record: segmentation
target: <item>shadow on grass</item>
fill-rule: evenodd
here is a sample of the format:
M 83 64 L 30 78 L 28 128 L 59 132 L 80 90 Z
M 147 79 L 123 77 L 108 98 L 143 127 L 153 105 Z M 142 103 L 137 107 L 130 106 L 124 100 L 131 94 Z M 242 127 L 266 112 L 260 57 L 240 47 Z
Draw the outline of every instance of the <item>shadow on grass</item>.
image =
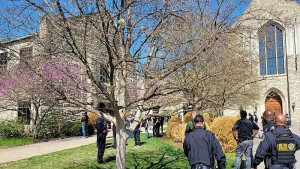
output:
M 131 162 L 132 168 L 139 169 L 155 169 L 166 168 L 170 168 L 169 164 L 170 165 L 174 164 L 181 160 L 181 156 L 180 156 L 177 154 L 176 153 L 172 154 L 172 157 L 170 157 L 170 153 L 172 153 L 172 150 L 170 149 L 165 149 L 161 150 L 155 157 L 155 159 L 151 158 L 149 158 L 148 154 L 143 155 L 135 153 L 130 153 L 131 157 L 132 155 L 132 160 Z M 173 167 L 171 168 L 175 168 L 177 167 Z M 179 167 L 177 168 L 181 168 L 183 167 Z M 146 151 L 145 153 L 147 153 Z M 153 155 L 152 153 L 151 155 Z

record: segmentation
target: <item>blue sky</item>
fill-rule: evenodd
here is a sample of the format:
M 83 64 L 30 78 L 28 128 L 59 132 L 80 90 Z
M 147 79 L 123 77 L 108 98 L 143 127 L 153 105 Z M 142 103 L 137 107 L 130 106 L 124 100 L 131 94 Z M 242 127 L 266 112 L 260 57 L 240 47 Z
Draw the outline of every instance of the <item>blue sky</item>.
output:
M 14 38 L 32 33 L 37 32 L 39 28 L 37 22 L 41 16 L 38 13 L 31 11 L 28 12 L 32 12 L 32 18 L 34 21 L 32 22 L 35 22 L 32 27 L 32 28 L 27 27 L 27 30 L 31 29 L 29 30 L 31 31 L 25 31 L 21 29 L 15 29 L 11 31 L 7 29 L 8 26 L 12 26 L 14 24 L 12 23 L 8 23 L 11 25 L 9 25 L 4 21 L 3 23 L 3 18 L 4 18 L 1 14 L 0 17 L 0 39 Z M 11 0 L 0 0 L 0 9 L 1 13 L 3 10 L 2 8 L 6 6 L 10 7 L 18 5 L 24 5 L 24 1 L 22 0 L 18 0 L 11 2 Z M 240 5 L 233 14 L 235 16 L 243 14 L 248 5 L 251 1 L 252 0 L 244 0 L 247 2 Z M 14 19 L 18 17 L 11 16 L 7 16 L 5 17 L 10 17 Z M 68 0 L 61 0 L 62 2 L 66 2 Z M 25 15 L 29 13 L 27 12 L 22 14 Z M 233 1 L 237 2 L 240 0 L 235 0 Z M 300 0 L 296 0 L 299 2 L 300 4 Z M 216 0 L 211 0 L 214 1 Z

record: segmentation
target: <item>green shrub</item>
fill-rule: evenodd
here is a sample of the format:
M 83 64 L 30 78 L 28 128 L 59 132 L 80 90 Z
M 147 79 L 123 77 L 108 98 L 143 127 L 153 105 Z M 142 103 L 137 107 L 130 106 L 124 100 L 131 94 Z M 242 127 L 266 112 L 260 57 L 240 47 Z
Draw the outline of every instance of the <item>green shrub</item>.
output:
M 15 119 L 10 119 L 12 120 L 4 120 L 0 122 L 0 138 L 18 138 L 26 135 L 24 130 L 24 126 L 19 120 Z
M 40 139 L 47 139 L 59 137 L 62 135 L 62 131 L 63 125 L 62 121 L 58 120 L 57 118 L 53 116 L 48 116 L 50 117 L 46 117 L 40 128 L 39 133 L 39 135 L 38 133 Z
M 73 125 L 73 123 L 69 121 L 65 121 L 67 122 L 63 122 L 62 127 L 62 136 L 72 136 L 71 129 Z
M 59 120 L 53 116 L 48 116 L 44 121 L 39 132 L 39 138 L 42 139 L 47 139 L 59 137 L 72 136 L 81 136 L 82 134 L 81 123 L 75 122 L 65 121 Z M 90 124 L 89 123 L 86 127 L 86 128 L 88 135 L 92 135 L 93 134 L 95 129 L 94 125 Z
M 78 136 L 82 135 L 81 124 L 82 123 L 73 123 L 72 127 L 70 128 L 70 132 L 71 136 Z

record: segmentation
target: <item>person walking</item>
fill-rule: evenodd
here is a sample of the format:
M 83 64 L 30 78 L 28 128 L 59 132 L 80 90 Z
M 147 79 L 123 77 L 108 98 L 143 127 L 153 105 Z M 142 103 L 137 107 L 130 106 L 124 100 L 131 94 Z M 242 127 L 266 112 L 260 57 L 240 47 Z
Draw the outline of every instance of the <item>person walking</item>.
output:
M 159 132 L 160 124 L 161 124 L 160 119 L 159 117 L 154 117 L 156 118 L 154 126 L 156 127 L 154 129 L 155 137 L 159 137 L 160 136 Z
M 274 126 L 275 113 L 270 110 L 265 110 L 263 114 L 262 120 L 263 126 L 263 131 L 266 132 L 270 131 L 270 130 L 274 129 L 273 125 Z
M 196 113 L 194 110 L 192 113 L 192 117 L 193 119 L 189 121 L 186 126 L 185 135 L 186 135 L 194 130 L 194 124 L 193 120 L 195 118 L 196 114 Z
M 87 116 L 87 112 L 84 112 L 82 115 L 81 120 L 82 126 L 82 130 L 83 138 L 87 138 L 86 129 L 86 127 L 88 123 L 89 117 Z
M 288 114 L 285 114 L 286 118 L 286 127 L 289 128 L 291 127 L 291 119 Z
M 107 127 L 106 123 L 104 119 L 100 117 L 98 117 L 96 121 L 97 137 L 97 149 L 98 147 L 97 160 L 98 164 L 100 164 L 104 162 L 103 159 L 105 149 L 106 141 L 107 131 Z
M 114 123 L 112 128 L 113 130 L 113 149 L 116 149 L 117 144 L 116 141 L 116 127 Z
M 186 135 L 183 145 L 184 153 L 188 160 L 191 167 L 191 169 L 209 169 L 214 167 L 215 159 L 216 159 L 218 167 L 218 169 L 225 169 L 226 161 L 226 157 L 223 152 L 219 142 L 215 135 L 211 132 L 206 130 L 204 130 L 204 119 L 202 115 L 196 115 L 194 119 L 194 122 L 195 130 Z
M 265 110 L 263 114 L 263 116 L 262 120 L 264 125 L 263 128 L 263 133 L 267 133 L 266 132 L 276 129 L 274 127 L 275 113 L 270 110 Z M 271 157 L 269 153 L 268 152 L 265 159 L 264 157 L 264 161 L 265 169 L 269 169 L 271 164 Z M 261 136 L 264 137 L 264 136 L 265 135 Z
M 133 133 L 134 135 L 135 146 L 140 146 L 141 145 L 140 142 L 140 130 L 141 124 L 139 123 L 136 127 Z
M 236 141 L 237 141 L 237 145 L 236 156 L 235 165 L 234 169 L 239 169 L 242 161 L 242 157 L 244 153 L 245 154 L 246 160 L 246 169 L 250 169 L 253 157 L 251 157 L 252 155 L 253 139 L 257 133 L 259 129 L 259 128 L 256 123 L 253 122 L 248 119 L 247 118 L 247 112 L 243 110 L 242 109 L 240 113 L 241 119 L 237 121 L 236 121 L 232 129 L 233 136 Z M 237 134 L 238 132 L 238 137 L 236 136 Z
M 281 114 L 276 114 L 275 119 L 275 129 L 270 131 L 266 132 L 264 138 L 260 143 L 256 151 L 255 158 L 254 157 L 253 167 L 256 169 L 259 164 L 266 158 L 268 153 L 272 155 L 271 156 L 272 161 L 270 167 L 272 169 L 293 169 L 296 162 L 295 156 L 295 152 L 300 149 L 300 137 L 294 134 L 287 128 L 286 127 L 286 119 L 285 115 Z
M 258 123 L 258 118 L 256 112 L 254 112 L 254 119 L 255 123 Z
M 249 120 L 252 122 L 254 122 L 254 118 L 252 114 L 250 112 L 249 115 Z
M 164 117 L 161 117 L 160 120 L 160 125 L 161 131 L 161 135 L 164 135 L 163 130 L 164 121 Z
M 147 118 L 145 124 L 144 128 L 145 126 L 146 137 L 149 138 L 150 138 L 150 134 L 149 133 L 151 125 L 151 119 L 149 118 Z

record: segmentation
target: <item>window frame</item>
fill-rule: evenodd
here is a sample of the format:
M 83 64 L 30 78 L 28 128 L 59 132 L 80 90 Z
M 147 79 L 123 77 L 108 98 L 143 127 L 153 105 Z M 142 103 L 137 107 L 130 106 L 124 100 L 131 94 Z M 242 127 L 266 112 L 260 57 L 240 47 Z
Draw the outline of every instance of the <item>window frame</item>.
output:
M 30 124 L 32 111 L 31 110 L 31 102 L 29 101 L 19 101 L 18 104 L 18 108 L 17 106 L 18 112 L 18 118 L 23 118 L 21 119 L 24 123 L 25 121 L 25 124 Z
M 9 53 L 7 51 L 3 51 L 5 52 L 0 53 L 0 73 L 5 72 L 7 70 L 9 59 Z M 6 57 L 3 59 L 2 56 Z M 5 55 L 7 56 L 4 56 Z
M 269 21 L 263 26 L 259 29 L 258 34 L 258 39 L 259 49 L 258 47 L 259 53 L 259 72 L 260 76 L 267 76 L 282 75 L 286 74 L 286 61 L 285 42 L 285 31 L 284 27 L 277 23 L 272 21 Z M 268 30 L 270 26 L 272 26 L 274 30 L 273 31 L 274 36 L 275 65 L 276 73 L 268 73 L 268 68 L 270 68 L 270 66 L 268 66 L 268 59 L 274 58 L 274 57 L 268 57 L 267 50 L 267 46 L 268 46 L 267 42 Z M 282 37 L 281 39 L 282 43 L 281 47 L 282 56 L 278 57 L 279 52 L 280 53 L 278 45 L 278 42 L 280 38 L 278 38 L 278 29 L 281 30 Z M 263 43 L 263 47 L 265 48 L 263 50 L 264 54 L 262 58 L 261 56 L 261 43 Z M 279 59 L 277 58 L 282 58 L 283 63 L 279 65 Z M 262 74 L 262 63 L 264 63 L 264 74 Z M 261 41 L 261 36 L 263 36 L 263 41 Z M 279 70 L 283 65 L 283 70 Z

